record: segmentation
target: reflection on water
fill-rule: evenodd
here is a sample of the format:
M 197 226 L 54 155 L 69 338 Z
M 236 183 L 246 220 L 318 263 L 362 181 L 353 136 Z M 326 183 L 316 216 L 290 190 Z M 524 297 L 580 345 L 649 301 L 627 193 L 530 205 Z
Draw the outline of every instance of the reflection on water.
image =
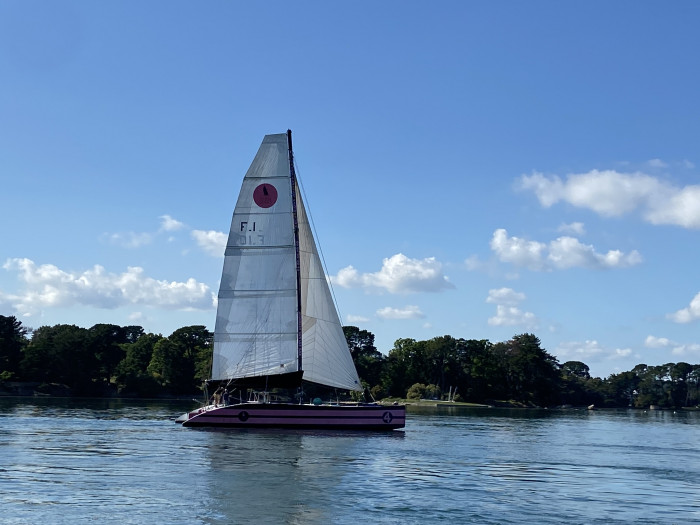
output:
M 460 523 L 700 523 L 697 484 L 700 473 L 700 413 L 694 412 L 469 410 L 452 407 L 410 411 L 405 431 L 387 433 L 238 429 L 188 429 L 172 423 L 172 419 L 190 407 L 189 403 L 64 400 L 0 400 L 0 501 L 3 523 L 195 523 L 210 524 L 249 523 L 294 524 L 423 523 L 437 521 Z
M 210 464 L 210 471 L 215 474 L 216 484 L 211 487 L 211 495 L 218 514 L 226 518 L 263 517 L 270 523 L 332 523 L 338 506 L 346 506 L 349 513 L 353 510 L 346 498 L 339 497 L 347 491 L 348 473 L 369 469 L 363 449 L 372 451 L 372 442 L 390 442 L 404 438 L 404 432 L 369 434 L 364 432 L 336 431 L 243 429 L 232 432 L 228 430 L 196 430 L 209 433 L 211 438 L 206 454 Z

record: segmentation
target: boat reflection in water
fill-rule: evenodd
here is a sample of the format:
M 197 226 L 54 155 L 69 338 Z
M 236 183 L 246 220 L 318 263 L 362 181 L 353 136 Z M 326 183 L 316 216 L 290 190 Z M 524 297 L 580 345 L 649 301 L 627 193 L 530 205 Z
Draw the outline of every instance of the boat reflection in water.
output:
M 247 522 L 254 517 L 264 517 L 265 523 L 287 523 L 291 524 L 332 523 L 343 503 L 336 500 L 335 495 L 346 492 L 348 467 L 363 468 L 371 475 L 372 463 L 367 461 L 368 453 L 374 446 L 385 447 L 388 440 L 404 443 L 405 432 L 377 433 L 359 433 L 355 431 L 326 430 L 246 429 L 233 433 L 221 429 L 210 428 L 199 430 L 207 433 L 206 456 L 210 462 L 205 470 L 210 473 L 211 486 L 207 487 L 207 511 L 225 518 L 227 523 Z

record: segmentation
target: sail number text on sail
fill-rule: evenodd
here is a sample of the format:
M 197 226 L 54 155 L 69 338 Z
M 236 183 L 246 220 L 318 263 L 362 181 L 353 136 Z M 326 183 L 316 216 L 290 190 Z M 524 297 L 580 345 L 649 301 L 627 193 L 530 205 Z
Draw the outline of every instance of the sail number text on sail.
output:
M 249 222 L 240 222 L 240 231 L 245 233 L 240 234 L 237 240 L 237 245 L 246 245 L 257 246 L 264 245 L 264 235 L 260 233 L 251 234 L 251 232 L 256 232 L 256 223 L 252 221 L 252 227 L 248 227 Z

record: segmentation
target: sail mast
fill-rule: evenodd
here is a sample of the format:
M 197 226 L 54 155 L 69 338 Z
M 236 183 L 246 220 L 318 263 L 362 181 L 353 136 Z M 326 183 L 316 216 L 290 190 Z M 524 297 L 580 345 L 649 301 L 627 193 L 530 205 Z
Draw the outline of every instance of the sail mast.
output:
M 291 184 L 292 210 L 294 235 L 296 270 L 296 278 L 297 284 L 296 288 L 297 298 L 297 351 L 298 371 L 302 371 L 302 308 L 301 285 L 301 273 L 299 243 L 299 233 L 297 209 L 296 194 L 296 177 L 294 167 L 294 162 L 292 144 L 291 130 L 287 129 L 287 137 L 289 164 L 289 168 Z

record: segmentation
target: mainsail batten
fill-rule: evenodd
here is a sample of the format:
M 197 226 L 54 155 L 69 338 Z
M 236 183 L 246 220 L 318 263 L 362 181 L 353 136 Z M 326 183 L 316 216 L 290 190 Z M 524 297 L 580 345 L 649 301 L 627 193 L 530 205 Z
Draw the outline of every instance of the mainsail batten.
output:
M 212 379 L 223 380 L 299 373 L 298 347 L 301 343 L 303 376 L 305 380 L 341 389 L 362 390 L 329 289 L 298 186 L 292 182 L 292 165 L 287 133 L 266 136 L 244 178 L 234 212 L 229 233 L 220 288 L 215 331 Z M 294 219 L 294 203 L 296 207 L 297 225 Z M 298 233 L 295 240 L 295 225 Z

